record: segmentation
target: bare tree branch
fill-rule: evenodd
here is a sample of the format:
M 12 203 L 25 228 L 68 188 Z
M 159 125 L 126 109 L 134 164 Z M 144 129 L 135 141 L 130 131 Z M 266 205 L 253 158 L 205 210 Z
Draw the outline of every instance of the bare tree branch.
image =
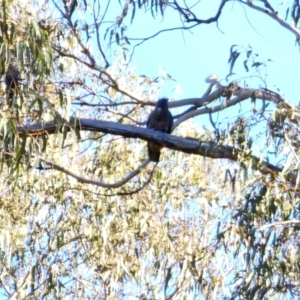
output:
M 246 1 L 239 1 L 242 3 L 246 5 L 251 8 L 261 12 L 267 15 L 271 18 L 278 22 L 281 26 L 287 29 L 291 32 L 296 36 L 297 41 L 299 41 L 300 35 L 300 30 L 294 26 L 293 26 L 288 23 L 278 15 L 278 12 L 270 5 L 269 1 L 263 0 L 265 1 L 261 1 L 265 4 L 265 8 L 263 8 L 253 4 L 253 1 L 248 0 Z
M 175 7 L 184 17 L 187 23 L 188 22 L 195 22 L 198 24 L 203 24 L 201 23 L 209 24 L 217 21 L 219 18 L 222 12 L 222 10 L 228 0 L 222 0 L 219 7 L 217 12 L 215 16 L 204 20 L 205 19 L 199 19 L 195 16 L 194 12 L 193 14 L 189 8 L 187 8 L 185 9 L 180 6 L 179 5 L 176 0 L 174 1 Z M 189 16 L 193 15 L 192 16 L 192 17 Z
M 125 184 L 126 183 L 134 177 L 150 162 L 149 158 L 144 161 L 138 168 L 128 174 L 125 178 L 118 182 L 111 184 L 104 183 L 99 181 L 88 179 L 87 179 L 72 172 L 54 163 L 45 160 L 41 158 L 40 161 L 42 162 L 47 166 L 48 166 L 52 169 L 60 171 L 76 179 L 77 179 L 77 181 L 81 183 L 90 184 L 101 187 L 106 188 L 118 188 Z
M 282 221 L 269 224 L 264 225 L 260 228 L 257 230 L 262 231 L 266 229 L 266 228 L 273 227 L 282 226 L 292 224 L 300 224 L 300 221 L 295 219 L 291 219 L 293 220 Z
M 222 145 L 212 141 L 199 141 L 196 139 L 179 137 L 167 134 L 157 131 L 124 124 L 98 120 L 84 119 L 77 119 L 73 117 L 70 120 L 69 125 L 72 124 L 77 129 L 82 130 L 102 132 L 132 138 L 139 138 L 146 141 L 154 141 L 167 148 L 186 153 L 194 154 L 217 159 L 229 159 L 233 161 L 238 161 L 241 151 L 231 146 Z M 24 128 L 17 127 L 18 132 L 24 132 L 29 135 L 33 135 L 52 134 L 60 130 L 53 121 L 42 124 L 37 124 Z M 282 171 L 282 169 L 274 165 L 267 162 L 261 162 L 261 159 L 257 157 L 249 155 L 249 156 L 253 161 L 253 167 L 267 173 L 278 173 Z M 124 183 L 136 175 L 141 170 L 138 168 L 132 177 L 124 179 Z M 67 172 L 60 167 L 55 166 L 59 170 Z M 146 166 L 148 159 L 141 165 Z M 78 179 L 84 181 L 85 179 L 78 177 Z M 116 188 L 121 183 L 116 183 Z M 51 163 L 46 162 L 50 166 Z

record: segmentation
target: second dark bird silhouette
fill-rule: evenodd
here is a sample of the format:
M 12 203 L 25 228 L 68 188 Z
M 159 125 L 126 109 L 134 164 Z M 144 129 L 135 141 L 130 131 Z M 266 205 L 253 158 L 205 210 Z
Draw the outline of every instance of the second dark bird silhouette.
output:
M 167 98 L 163 98 L 158 100 L 154 109 L 150 114 L 148 118 L 147 124 L 147 128 L 152 129 L 166 133 L 171 133 L 171 131 L 173 124 L 173 117 L 171 113 L 168 109 L 168 100 Z M 148 142 L 147 147 L 148 145 L 148 154 L 151 161 L 155 162 L 159 162 L 161 147 L 159 144 L 152 142 Z
M 6 88 L 9 94 L 9 98 L 11 99 L 12 98 L 14 94 L 16 94 L 18 87 L 18 83 L 20 74 L 18 70 L 14 65 L 10 64 L 5 75 L 4 81 L 6 86 Z

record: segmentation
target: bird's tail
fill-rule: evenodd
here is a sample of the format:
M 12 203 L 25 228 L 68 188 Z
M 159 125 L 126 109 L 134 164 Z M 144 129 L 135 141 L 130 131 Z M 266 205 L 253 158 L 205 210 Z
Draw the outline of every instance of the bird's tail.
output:
M 161 148 L 158 144 L 150 142 L 148 142 L 148 153 L 150 160 L 151 161 L 155 162 L 159 162 L 160 156 Z

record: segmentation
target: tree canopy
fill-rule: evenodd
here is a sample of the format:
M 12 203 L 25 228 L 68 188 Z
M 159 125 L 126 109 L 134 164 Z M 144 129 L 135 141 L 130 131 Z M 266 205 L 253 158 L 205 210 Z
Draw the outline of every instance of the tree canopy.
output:
M 168 106 L 175 120 L 170 134 L 146 128 L 148 116 L 159 98 L 159 89 L 173 74 L 157 77 L 138 74 L 132 62 L 138 50 L 149 55 L 143 45 L 163 34 L 167 36 L 173 31 L 194 33 L 195 38 L 202 36 L 195 28 L 203 26 L 218 26 L 229 5 L 241 5 L 245 11 L 256 10 L 262 19 L 270 19 L 295 36 L 296 47 L 299 47 L 299 30 L 300 4 L 295 0 L 286 5 L 285 14 L 270 1 L 222 0 L 209 4 L 213 12 L 206 12 L 204 2 L 153 0 L 102 1 L 98 0 L 52 0 L 10 1 L 0 0 L 0 43 L 1 47 L 0 70 L 2 78 L 0 121 L 0 166 L 2 173 L 0 205 L 0 295 L 6 299 L 284 299 L 299 296 L 300 260 L 300 178 L 299 133 L 300 109 L 298 105 L 267 85 L 260 73 L 270 61 L 260 61 L 250 45 L 246 48 L 238 46 L 239 40 L 229 49 L 222 49 L 228 52 L 228 74 L 222 81 L 217 75 L 199 74 L 208 86 L 192 98 L 169 99 Z M 163 146 L 159 163 L 150 162 L 147 151 L 147 141 Z M 246 84 L 234 71 L 242 65 L 244 72 L 259 78 L 259 84 L 249 79 Z M 142 19 L 150 17 L 159 29 L 150 35 Z M 143 37 L 130 36 L 130 26 L 139 26 L 146 32 Z M 165 28 L 166 14 L 172 14 L 174 23 Z M 207 119 L 207 126 L 199 126 L 199 117 Z M 243 105 L 243 113 L 236 107 Z

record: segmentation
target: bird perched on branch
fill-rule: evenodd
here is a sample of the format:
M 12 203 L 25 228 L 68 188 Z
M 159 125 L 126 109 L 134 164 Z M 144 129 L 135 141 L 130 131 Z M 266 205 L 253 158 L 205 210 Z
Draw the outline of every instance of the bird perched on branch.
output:
M 147 128 L 152 129 L 166 133 L 171 133 L 171 131 L 173 124 L 173 117 L 169 110 L 168 109 L 168 99 L 166 98 L 161 98 L 163 99 L 158 100 L 154 109 L 150 114 L 148 118 L 147 124 Z M 150 160 L 154 162 L 158 162 L 160 157 L 161 146 L 159 144 L 152 142 L 148 142 L 148 153 Z
M 8 91 L 9 98 L 12 99 L 13 95 L 17 93 L 20 73 L 16 66 L 15 66 L 12 64 L 10 64 L 6 72 L 4 80 L 6 86 L 6 90 Z

